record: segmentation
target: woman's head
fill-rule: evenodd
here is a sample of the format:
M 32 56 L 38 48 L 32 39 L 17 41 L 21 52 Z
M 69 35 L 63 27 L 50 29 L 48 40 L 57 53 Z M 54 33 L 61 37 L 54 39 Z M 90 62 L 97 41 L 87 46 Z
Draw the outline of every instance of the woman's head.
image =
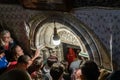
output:
M 24 55 L 23 49 L 18 45 L 15 45 L 12 49 L 13 58 L 16 60 L 17 60 L 19 56 Z
M 34 61 L 33 59 L 32 65 L 28 68 L 28 72 L 31 74 L 32 73 L 35 71 L 39 71 L 43 66 L 43 61 L 42 57 L 37 57 Z
M 6 42 L 4 43 L 9 43 L 11 40 L 11 35 L 9 31 L 7 30 L 5 30 L 1 32 L 1 35 L 2 41 Z
M 40 70 L 38 69 L 42 68 L 43 64 L 43 60 L 42 57 L 38 57 L 34 60 L 33 61 L 32 66 L 33 66 L 37 69 L 35 70 Z

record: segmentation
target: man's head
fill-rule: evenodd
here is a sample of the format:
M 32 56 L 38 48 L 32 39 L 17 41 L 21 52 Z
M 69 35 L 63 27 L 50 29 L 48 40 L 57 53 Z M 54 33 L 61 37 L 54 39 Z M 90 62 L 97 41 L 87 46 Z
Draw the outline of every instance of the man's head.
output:
M 54 63 L 51 68 L 50 71 L 50 75 L 52 76 L 53 80 L 59 80 L 61 78 L 65 68 L 63 67 L 65 66 L 60 63 Z
M 31 58 L 27 55 L 22 55 L 18 58 L 17 63 L 17 64 L 21 65 L 20 66 L 25 68 L 26 70 L 32 63 L 32 62 Z
M 96 63 L 92 61 L 87 61 L 84 63 L 83 64 L 81 67 L 81 73 L 84 79 L 89 80 L 98 80 L 98 78 L 100 74 L 99 69 Z

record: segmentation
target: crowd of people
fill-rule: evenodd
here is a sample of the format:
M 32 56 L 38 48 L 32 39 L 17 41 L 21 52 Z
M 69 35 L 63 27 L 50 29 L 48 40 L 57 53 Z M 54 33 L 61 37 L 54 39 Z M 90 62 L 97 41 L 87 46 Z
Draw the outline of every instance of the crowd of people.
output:
M 120 71 L 117 71 L 110 73 L 106 70 L 104 69 L 100 69 L 94 61 L 88 60 L 84 61 L 80 60 L 79 56 L 77 53 L 76 56 L 77 59 L 73 60 L 75 61 L 69 62 L 67 60 L 59 61 L 57 57 L 54 55 L 50 55 L 44 62 L 42 56 L 40 56 L 40 51 L 38 48 L 35 52 L 33 57 L 28 56 L 30 55 L 25 54 L 21 46 L 15 43 L 14 39 L 12 39 L 10 32 L 7 30 L 5 30 L 0 33 L 0 41 L 1 39 L 0 48 L 0 80 L 120 80 Z

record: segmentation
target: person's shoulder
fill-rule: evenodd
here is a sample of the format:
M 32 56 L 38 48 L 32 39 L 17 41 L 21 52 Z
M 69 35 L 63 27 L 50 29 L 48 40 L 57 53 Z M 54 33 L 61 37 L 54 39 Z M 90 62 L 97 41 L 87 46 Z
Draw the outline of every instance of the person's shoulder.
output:
M 45 75 L 44 73 L 44 80 L 51 80 L 51 76 L 50 73 L 46 73 Z
M 17 77 L 15 78 L 20 78 L 24 80 L 31 80 L 30 74 L 26 71 L 18 69 L 12 69 L 14 70 L 10 70 L 9 73 L 13 74 L 13 75 Z M 23 79 L 23 77 L 24 77 L 24 78 Z

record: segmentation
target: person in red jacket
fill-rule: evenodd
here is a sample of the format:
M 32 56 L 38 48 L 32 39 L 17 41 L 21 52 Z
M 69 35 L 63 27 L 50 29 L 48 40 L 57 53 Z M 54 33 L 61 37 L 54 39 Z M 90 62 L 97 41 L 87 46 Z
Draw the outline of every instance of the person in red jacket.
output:
M 69 48 L 69 50 L 67 54 L 67 60 L 69 64 L 75 60 L 76 59 L 76 55 L 73 49 L 71 48 Z

